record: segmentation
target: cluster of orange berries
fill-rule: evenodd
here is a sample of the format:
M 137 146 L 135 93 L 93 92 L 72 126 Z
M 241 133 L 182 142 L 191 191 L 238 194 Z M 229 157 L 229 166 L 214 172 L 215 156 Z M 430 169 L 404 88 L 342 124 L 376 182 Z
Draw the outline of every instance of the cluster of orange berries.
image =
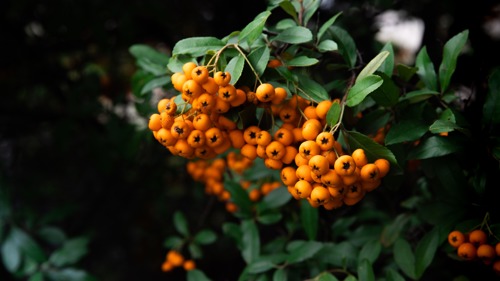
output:
M 344 204 L 351 205 L 357 203 L 367 191 L 375 189 L 391 167 L 386 159 L 378 159 L 373 163 L 369 163 L 363 150 L 357 152 L 358 156 L 345 154 L 340 143 L 336 141 L 327 120 L 327 115 L 332 105 L 340 100 L 325 100 L 315 103 L 296 94 L 289 95 L 284 87 L 276 87 L 269 83 L 260 83 L 253 92 L 247 87 L 236 88 L 231 82 L 230 72 L 217 71 L 211 76 L 207 67 L 191 62 L 183 64 L 182 71 L 172 74 L 171 78 L 174 88 L 180 92 L 184 104 L 177 104 L 175 98 L 166 98 L 159 101 L 158 112 L 151 115 L 149 125 L 156 139 L 174 154 L 190 159 L 212 159 L 232 148 L 238 150 L 241 155 L 251 161 L 261 158 L 267 168 L 281 171 L 282 180 L 292 195 L 297 199 L 306 199 L 315 207 L 322 205 L 327 209 L 334 209 Z M 253 105 L 264 109 L 273 116 L 273 124 L 271 130 L 263 129 L 257 125 L 251 125 L 240 129 L 235 122 L 224 115 L 233 107 L 243 107 Z M 219 184 L 209 183 L 207 188 L 219 196 L 226 196 Z
M 491 265 L 493 270 L 500 275 L 500 242 L 493 243 L 489 243 L 487 233 L 481 229 L 475 229 L 469 232 L 463 232 L 459 230 L 453 230 L 448 235 L 448 242 L 452 247 L 456 249 L 456 252 L 459 258 L 468 261 L 478 260 L 487 265 Z
M 229 151 L 225 156 L 207 160 L 203 159 L 194 160 L 187 163 L 187 173 L 196 181 L 203 183 L 205 188 L 206 195 L 216 196 L 218 200 L 226 204 L 226 210 L 232 213 L 238 210 L 237 205 L 232 201 L 230 192 L 224 188 L 224 174 L 227 169 L 240 175 L 253 164 L 253 161 L 234 151 Z M 256 186 L 251 181 L 245 180 L 241 180 L 240 187 L 247 191 L 249 198 L 252 202 L 258 202 L 264 196 L 282 185 L 279 181 L 264 181 Z
M 186 259 L 179 251 L 173 250 L 169 250 L 166 255 L 164 262 L 162 264 L 161 268 L 163 272 L 168 272 L 173 270 L 174 268 L 181 267 L 185 270 L 188 271 L 192 270 L 196 268 L 196 264 L 194 260 L 192 259 Z

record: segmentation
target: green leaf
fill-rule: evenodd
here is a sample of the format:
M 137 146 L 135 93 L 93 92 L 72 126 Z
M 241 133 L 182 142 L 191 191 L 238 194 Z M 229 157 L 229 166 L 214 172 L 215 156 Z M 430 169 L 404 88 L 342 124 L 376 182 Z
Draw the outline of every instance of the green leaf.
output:
M 437 77 L 433 63 L 428 54 L 425 45 L 419 52 L 416 57 L 416 60 L 415 64 L 418 69 L 417 73 L 427 88 L 433 91 L 438 91 Z
M 194 270 L 187 271 L 187 281 L 211 281 L 211 279 L 206 276 L 204 272 L 198 269 L 192 269 Z
M 49 243 L 56 245 L 61 244 L 66 240 L 66 235 L 63 231 L 63 230 L 57 227 L 49 226 L 44 226 L 38 230 L 38 235 L 43 239 Z
M 379 240 L 370 240 L 365 243 L 361 249 L 358 255 L 358 263 L 359 263 L 366 259 L 367 260 L 371 263 L 375 262 L 379 256 L 382 248 L 382 246 Z
M 375 281 L 375 275 L 373 269 L 372 263 L 367 259 L 363 259 L 358 265 L 358 280 L 363 281 Z
M 328 52 L 332 52 L 338 50 L 338 45 L 335 41 L 327 39 L 320 42 L 317 47 L 319 52 L 323 53 Z
M 179 233 L 184 236 L 189 236 L 190 233 L 187 220 L 184 214 L 180 211 L 176 211 L 174 214 L 173 219 L 174 226 L 178 233 Z
M 210 244 L 214 242 L 217 238 L 217 235 L 212 231 L 207 229 L 203 229 L 197 233 L 196 234 L 193 239 L 194 242 L 197 243 L 204 245 Z
M 29 277 L 28 281 L 43 281 L 44 279 L 43 273 L 40 271 L 35 273 Z
M 424 89 L 409 92 L 404 95 L 400 97 L 400 101 L 408 101 L 410 104 L 419 102 L 430 98 L 430 97 L 439 95 L 440 93 L 436 91 L 430 90 L 426 88 Z
M 173 235 L 166 238 L 163 243 L 163 246 L 168 249 L 171 249 L 180 247 L 183 243 L 184 239 L 181 238 L 181 237 L 174 235 Z
M 431 264 L 439 245 L 439 232 L 437 228 L 436 228 L 426 234 L 419 242 L 416 247 L 415 252 L 415 269 L 416 277 L 419 279 L 423 274 L 429 265 Z
M 248 55 L 248 59 L 259 76 L 263 74 L 267 67 L 267 64 L 269 60 L 270 56 L 270 50 L 267 46 L 263 46 L 255 49 L 251 51 L 252 52 Z
M 450 132 L 456 130 L 461 130 L 461 127 L 456 124 L 456 123 L 446 120 L 436 120 L 434 123 L 429 126 L 429 131 L 435 134 L 437 134 L 443 132 Z
M 365 135 L 355 131 L 347 131 L 348 141 L 350 145 L 352 150 L 359 148 L 363 148 L 368 158 L 368 159 L 375 160 L 381 158 L 387 159 L 393 166 L 397 167 L 398 165 L 397 161 L 394 155 L 388 148 L 377 143 L 372 139 Z
M 405 213 L 402 213 L 397 216 L 391 223 L 385 226 L 382 232 L 380 240 L 383 246 L 385 247 L 389 247 L 399 239 L 401 231 L 405 228 L 407 224 L 410 220 L 410 215 Z
M 11 234 L 15 240 L 17 247 L 21 250 L 24 255 L 29 257 L 35 261 L 41 263 L 47 260 L 47 258 L 44 251 L 32 237 L 28 235 L 25 231 L 20 228 L 15 227 L 11 229 Z
M 58 269 L 50 269 L 44 272 L 46 273 L 46 274 L 49 278 L 49 280 L 58 281 L 96 281 L 96 278 L 95 278 L 86 272 L 86 271 L 74 268 L 70 268 L 66 267 L 68 268 Z
M 271 211 L 273 212 L 269 212 L 259 213 L 257 217 L 257 221 L 263 224 L 268 225 L 273 224 L 281 220 L 282 216 L 282 214 L 278 211 Z
M 307 237 L 311 240 L 315 240 L 317 235 L 318 227 L 318 209 L 311 206 L 308 202 L 304 200 L 301 205 L 300 211 L 302 226 L 307 235 Z
M 318 63 L 319 61 L 319 60 L 315 58 L 311 58 L 304 56 L 299 56 L 287 61 L 287 66 L 302 67 L 311 66 Z
M 357 49 L 354 40 L 349 33 L 345 30 L 337 26 L 333 26 L 328 29 L 328 32 L 332 35 L 332 39 L 338 44 L 340 53 L 346 62 L 349 68 L 353 68 L 356 64 L 357 58 L 357 52 L 356 54 Z
M 239 249 L 240 247 L 241 249 L 242 241 L 242 236 L 243 236 L 242 232 L 241 227 L 234 223 L 227 222 L 222 225 L 222 227 L 223 233 L 228 236 L 234 239 Z
M 456 68 L 457 59 L 461 52 L 468 38 L 468 30 L 466 30 L 454 36 L 448 41 L 444 45 L 442 61 L 439 68 L 439 80 L 441 88 L 441 92 L 443 93 L 447 90 L 452 76 Z
M 321 250 L 323 244 L 319 242 L 315 241 L 304 241 L 304 242 L 299 245 L 299 246 L 294 248 L 290 253 L 286 261 L 290 264 L 299 263 L 304 261 L 312 257 L 320 250 Z
M 290 201 L 292 197 L 288 191 L 286 187 L 282 186 L 273 190 L 269 193 L 258 203 L 257 208 L 258 211 L 261 212 L 265 211 L 265 210 L 278 208 L 284 205 Z
M 382 63 L 378 69 L 378 71 L 379 71 L 385 74 L 386 76 L 391 77 L 394 71 L 394 66 L 395 68 L 394 61 L 394 51 L 393 46 L 391 42 L 387 42 L 383 47 L 381 50 L 381 52 L 387 51 L 389 54 L 385 60 Z
M 357 259 L 358 248 L 353 245 L 350 241 L 344 241 L 337 244 L 325 243 L 320 251 L 316 254 L 315 259 L 325 263 L 330 264 L 337 267 L 348 268 L 355 268 Z
M 317 15 L 317 11 L 319 8 L 322 1 L 318 0 L 304 0 L 306 1 L 302 1 L 302 4 L 299 4 L 299 2 L 292 1 L 296 5 L 296 9 L 300 11 L 301 10 L 303 9 L 303 24 L 307 26 L 311 18 L 315 15 Z
M 328 111 L 326 116 L 326 120 L 327 124 L 331 127 L 335 126 L 339 120 L 340 118 L 341 111 L 341 107 L 339 103 L 337 102 L 333 102 Z
M 488 89 L 483 107 L 483 113 L 482 122 L 485 124 L 491 123 L 495 124 L 500 123 L 500 67 L 495 68 L 489 76 L 488 81 Z
M 299 77 L 299 86 L 301 89 L 301 91 L 297 91 L 298 95 L 308 100 L 311 100 L 317 103 L 318 103 L 324 100 L 329 100 L 330 98 L 328 93 L 321 84 L 318 83 L 305 75 Z
M 137 59 L 136 63 L 138 67 L 156 76 L 162 75 L 166 73 L 167 69 L 164 65 L 160 65 L 145 58 Z
M 284 1 L 279 0 L 273 2 L 278 2 L 280 8 L 281 7 L 288 15 L 292 16 L 294 22 L 296 22 L 298 21 L 298 17 L 297 12 L 291 1 Z M 273 7 L 272 2 L 274 1 L 270 1 L 270 6 Z
M 257 226 L 254 221 L 249 219 L 250 220 L 243 220 L 241 223 L 242 243 L 242 247 L 241 252 L 242 256 L 246 263 L 251 263 L 257 260 L 260 254 L 260 238 Z
M 374 91 L 370 96 L 378 105 L 382 106 L 391 107 L 397 104 L 399 100 L 400 92 L 400 88 L 395 84 L 394 80 L 390 77 L 383 73 L 378 74 L 383 80 L 382 85 Z
M 268 260 L 256 260 L 248 265 L 248 272 L 251 273 L 260 273 L 265 272 L 277 266 L 272 262 Z
M 288 280 L 287 275 L 287 270 L 284 268 L 278 268 L 273 274 L 272 280 L 275 281 L 286 281 Z
M 171 83 L 171 78 L 172 77 L 164 75 L 166 76 L 161 76 L 153 79 L 149 81 L 143 86 L 141 91 L 140 94 L 143 95 L 153 90 L 153 89 L 163 87 L 163 86 L 168 84 Z
M 400 275 L 397 271 L 392 268 L 388 268 L 386 272 L 386 280 L 389 281 L 405 281 L 404 277 Z
M 394 245 L 393 252 L 394 250 L 394 259 L 399 268 L 409 277 L 413 279 L 417 279 L 415 271 L 415 258 L 409 242 L 401 238 L 399 238 Z
M 156 64 L 163 65 L 164 65 L 168 64 L 169 58 L 170 57 L 166 54 L 162 53 L 148 45 L 142 44 L 134 44 L 129 48 L 129 52 L 138 60 L 143 59 L 145 59 Z
M 244 57 L 240 54 L 231 59 L 228 63 L 225 69 L 227 72 L 231 73 L 231 79 L 230 83 L 234 86 L 239 79 L 243 71 L 244 65 L 245 65 L 245 61 Z
M 360 72 L 357 77 L 355 81 L 355 83 L 357 83 L 361 80 L 373 74 L 384 62 L 389 55 L 391 53 L 388 51 L 382 51 L 372 59 Z M 391 73 L 392 75 L 392 70 Z
M 325 22 L 322 25 L 319 29 L 317 35 L 317 40 L 320 41 L 325 32 L 331 27 L 336 20 L 342 13 L 343 12 L 339 12 L 333 16 Z
M 446 155 L 460 151 L 464 147 L 447 137 L 432 136 L 422 141 L 416 148 L 409 152 L 408 159 L 425 159 L 437 157 Z
M 423 120 L 419 119 L 410 119 L 406 120 L 402 120 L 399 122 L 393 124 L 386 135 L 385 140 L 385 145 L 390 145 L 405 142 L 412 142 L 417 140 L 421 138 L 427 132 L 429 128 L 427 124 L 425 124 Z
M 323 272 L 321 273 L 313 279 L 319 281 L 337 281 L 339 280 L 335 277 L 335 276 L 328 272 Z
M 354 107 L 360 103 L 371 93 L 382 85 L 383 80 L 380 76 L 371 74 L 359 80 L 350 88 L 348 92 L 348 96 L 346 101 L 346 105 L 350 107 Z
M 8 235 L 1 245 L 1 251 L 3 263 L 5 267 L 9 272 L 13 273 L 17 271 L 21 264 L 22 260 L 21 251 L 18 244 L 17 245 L 17 240 L 13 231 L 10 231 Z
M 271 41 L 278 41 L 291 44 L 298 44 L 310 42 L 313 38 L 312 32 L 307 28 L 300 26 L 294 26 L 296 27 L 291 27 L 283 31 L 273 38 L 272 37 Z
M 229 191 L 231 195 L 231 198 L 235 204 L 239 207 L 239 214 L 240 214 L 244 217 L 249 217 L 251 216 L 251 212 L 252 202 L 251 202 L 247 193 L 239 184 L 233 181 L 229 180 L 225 180 L 224 185 L 225 189 Z
M 189 243 L 188 245 L 189 255 L 194 259 L 199 259 L 203 257 L 203 252 L 201 246 L 195 243 Z
M 210 51 L 217 51 L 225 45 L 223 41 L 218 39 L 214 37 L 192 37 L 184 39 L 177 42 L 174 47 L 172 51 L 172 56 L 177 56 L 183 54 L 190 55 L 194 57 L 202 56 L 203 55 Z
M 396 71 L 398 75 L 402 81 L 407 82 L 417 73 L 418 69 L 417 67 L 408 66 L 403 64 L 397 64 L 396 67 Z
M 261 36 L 263 29 L 265 25 L 266 21 L 271 14 L 271 12 L 269 11 L 264 11 L 259 14 L 246 26 L 243 29 L 240 33 L 238 38 L 240 43 L 246 41 L 250 47 L 253 43 L 255 40 Z
M 49 262 L 56 267 L 60 267 L 75 264 L 83 257 L 87 254 L 88 250 L 87 245 L 88 247 L 89 239 L 86 237 L 77 237 L 79 238 L 74 238 L 66 241 L 63 246 L 52 253 L 49 258 Z

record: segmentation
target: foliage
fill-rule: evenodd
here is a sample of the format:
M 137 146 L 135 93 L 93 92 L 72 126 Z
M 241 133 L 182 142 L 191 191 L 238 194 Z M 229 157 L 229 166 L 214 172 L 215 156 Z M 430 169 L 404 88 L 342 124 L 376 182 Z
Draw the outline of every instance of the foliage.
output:
M 498 172 L 498 134 L 492 132 L 499 125 L 495 113 L 498 109 L 498 70 L 493 70 L 489 80 L 480 124 L 469 122 L 467 108 L 457 96 L 459 82 L 453 79 L 468 40 L 469 30 L 464 30 L 450 38 L 443 47 L 441 61 L 432 60 L 424 46 L 417 54 L 415 65 L 395 64 L 393 46 L 389 43 L 380 48 L 378 55 L 368 61 L 360 56 L 350 32 L 336 23 L 343 18 L 340 12 L 319 25 L 315 18 L 320 1 L 271 1 L 267 10 L 259 14 L 243 28 L 220 39 L 213 37 L 195 37 L 183 39 L 176 43 L 170 55 L 162 54 L 148 46 L 140 44 L 130 47 L 139 67 L 133 82 L 134 94 L 139 97 L 148 97 L 153 89 L 162 88 L 180 104 L 182 99 L 169 78 L 191 60 L 216 71 L 221 70 L 231 73 L 231 84 L 255 89 L 262 82 L 287 88 L 288 98 L 295 93 L 314 104 L 327 100 L 339 99 L 341 104 L 328 112 L 327 123 L 348 153 L 359 147 L 366 151 L 370 160 L 385 158 L 391 161 L 391 170 L 379 189 L 368 195 L 359 205 L 327 210 L 311 206 L 305 201 L 292 200 L 284 185 L 257 202 L 250 201 L 246 190 L 239 187 L 242 180 L 252 181 L 257 187 L 267 179 L 278 180 L 280 175 L 269 170 L 258 160 L 239 177 L 226 170 L 224 185 L 239 210 L 232 213 L 237 220 L 222 223 L 222 232 L 206 230 L 194 236 L 187 230 L 189 223 L 177 212 L 174 218 L 176 229 L 183 238 L 174 235 L 168 238 L 164 246 L 181 250 L 187 247 L 191 256 L 197 259 L 210 258 L 211 253 L 202 253 L 203 243 L 226 236 L 231 237 L 245 264 L 238 280 L 402 280 L 451 279 L 460 277 L 461 272 L 439 269 L 457 256 L 446 242 L 447 233 L 457 228 L 467 231 L 480 227 L 488 229 L 491 240 L 498 241 L 497 221 L 482 220 L 496 217 L 495 202 L 490 197 L 495 188 L 494 174 Z M 237 114 L 226 114 L 242 128 L 248 123 L 242 108 Z M 188 280 L 211 280 L 199 269 L 187 273 Z M 265 116 L 258 109 L 250 117 L 265 128 Z M 481 275 L 494 276 L 491 267 L 482 266 Z M 279 67 L 268 67 L 271 60 L 280 60 Z M 280 8 L 287 16 L 272 18 Z M 375 139 L 375 134 L 382 134 L 382 140 Z M 156 113 L 154 106 L 147 114 Z

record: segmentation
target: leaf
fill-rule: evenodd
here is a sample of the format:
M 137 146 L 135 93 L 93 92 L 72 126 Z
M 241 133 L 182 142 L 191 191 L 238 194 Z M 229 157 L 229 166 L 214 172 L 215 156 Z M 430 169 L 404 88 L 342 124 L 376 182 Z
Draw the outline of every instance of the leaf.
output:
M 417 140 L 421 138 L 428 131 L 429 127 L 425 124 L 423 120 L 414 118 L 416 119 L 401 120 L 400 122 L 392 124 L 391 127 L 386 135 L 385 140 L 385 145 L 390 145 L 405 142 L 412 142 Z
M 244 57 L 240 54 L 231 59 L 228 63 L 225 69 L 227 72 L 231 73 L 231 79 L 230 83 L 233 85 L 237 84 L 236 83 L 239 79 L 243 71 L 245 61 Z
M 382 248 L 382 246 L 379 240 L 371 240 L 367 242 L 366 242 L 361 249 L 358 255 L 358 263 L 359 263 L 366 259 L 367 260 L 371 263 L 375 262 L 379 256 Z
M 415 271 L 415 258 L 410 245 L 405 239 L 399 238 L 394 245 L 393 252 L 394 250 L 394 259 L 399 268 L 409 277 L 413 279 L 417 279 Z
M 408 101 L 410 104 L 419 102 L 430 98 L 430 97 L 439 95 L 440 93 L 436 91 L 430 90 L 426 88 L 424 89 L 409 92 L 404 95 L 400 97 L 400 101 Z
M 63 231 L 63 230 L 57 227 L 49 226 L 44 226 L 38 230 L 38 235 L 47 242 L 55 245 L 63 243 L 66 239 L 66 235 Z
M 167 69 L 164 65 L 160 65 L 148 59 L 143 58 L 137 60 L 136 63 L 138 67 L 156 76 L 162 75 L 166 73 Z
M 302 67 L 311 66 L 318 63 L 319 61 L 319 60 L 315 58 L 311 58 L 304 56 L 299 56 L 287 61 L 287 66 Z
M 198 269 L 192 269 L 194 270 L 187 271 L 187 281 L 211 281 L 211 279 L 206 276 L 204 272 Z
M 265 272 L 275 267 L 276 265 L 272 262 L 268 260 L 258 260 L 254 262 L 253 262 L 248 265 L 248 272 L 251 273 L 260 273 Z
M 298 44 L 310 42 L 313 38 L 312 32 L 307 28 L 300 26 L 294 26 L 296 27 L 291 27 L 283 31 L 273 38 L 272 37 L 271 41 L 278 41 L 291 44 Z
M 258 203 L 257 208 L 258 211 L 261 212 L 265 211 L 265 210 L 278 208 L 284 205 L 290 201 L 292 197 L 290 193 L 288 191 L 286 187 L 282 186 L 273 190 L 269 193 Z
M 495 68 L 489 76 L 488 81 L 488 89 L 483 107 L 483 115 L 482 120 L 483 124 L 493 123 L 494 124 L 500 123 L 500 67 Z
M 250 217 L 251 215 L 251 210 L 252 202 L 251 202 L 247 193 L 239 184 L 233 181 L 229 180 L 225 180 L 224 185 L 225 189 L 229 191 L 231 195 L 231 198 L 235 204 L 239 207 L 239 213 L 244 217 Z
M 315 241 L 305 241 L 291 251 L 286 261 L 290 264 L 299 263 L 304 261 L 310 258 L 316 254 L 322 247 L 322 243 Z
M 320 41 L 325 32 L 331 27 L 336 20 L 342 13 L 343 12 L 339 12 L 333 16 L 325 22 L 322 25 L 319 29 L 317 35 L 317 40 Z
M 189 243 L 188 245 L 189 255 L 194 259 L 200 259 L 203 257 L 203 253 L 202 249 L 198 244 L 194 243 Z
M 319 52 L 323 53 L 328 52 L 332 52 L 338 50 L 338 45 L 335 41 L 327 39 L 320 42 L 317 47 Z
M 273 211 L 269 212 L 259 213 L 257 217 L 257 221 L 263 224 L 268 225 L 276 223 L 282 219 L 282 214 L 278 211 Z
M 288 280 L 287 276 L 287 272 L 285 268 L 278 268 L 273 274 L 272 280 L 275 281 L 286 281 Z
M 251 263 L 255 261 L 259 257 L 260 253 L 260 238 L 257 226 L 254 221 L 249 219 L 250 220 L 244 220 L 241 222 L 242 242 L 242 247 L 241 252 L 242 256 L 246 263 Z
M 399 239 L 400 234 L 402 230 L 410 220 L 410 215 L 406 214 L 407 213 L 402 213 L 397 216 L 391 223 L 385 226 L 382 232 L 380 240 L 383 246 L 385 247 L 389 247 Z
M 301 205 L 300 211 L 302 226 L 307 235 L 307 237 L 311 240 L 315 240 L 316 236 L 317 236 L 318 226 L 318 209 L 311 206 L 307 201 L 303 201 Z
M 433 91 L 438 91 L 437 77 L 433 63 L 428 54 L 425 45 L 419 52 L 416 57 L 416 61 L 415 64 L 418 69 L 417 73 L 427 88 Z
M 304 75 L 299 77 L 299 86 L 301 89 L 301 91 L 297 91 L 298 95 L 308 100 L 311 100 L 317 103 L 318 103 L 324 100 L 329 100 L 330 98 L 328 94 L 321 84 L 320 84 L 315 81 Z
M 15 237 L 13 231 L 10 231 L 8 235 L 1 245 L 1 251 L 3 263 L 5 267 L 8 271 L 12 273 L 16 272 L 21 264 L 22 259 L 21 252 L 18 245 Z
M 267 68 L 267 64 L 269 60 L 270 56 L 270 50 L 267 46 L 263 46 L 255 49 L 248 55 L 248 59 L 259 76 L 261 76 Z
M 250 47 L 253 43 L 255 40 L 261 36 L 264 27 L 267 19 L 271 14 L 271 12 L 269 11 L 265 11 L 258 14 L 248 25 L 243 28 L 238 37 L 240 43 L 241 42 L 246 41 Z
M 353 68 L 356 64 L 357 56 L 357 52 L 356 54 L 357 49 L 355 43 L 353 39 L 347 31 L 337 26 L 333 26 L 328 29 L 328 31 L 332 36 L 333 40 L 338 44 L 340 53 L 346 62 L 349 68 Z
M 174 226 L 177 231 L 178 232 L 182 235 L 185 236 L 189 236 L 190 232 L 189 230 L 188 223 L 184 214 L 180 211 L 176 211 L 174 214 L 173 219 Z
M 386 76 L 391 77 L 394 71 L 394 66 L 395 68 L 394 61 L 394 51 L 393 46 L 391 42 L 387 42 L 383 47 L 380 52 L 386 51 L 390 53 L 387 57 L 378 68 L 378 72 L 379 71 L 385 74 Z
M 242 236 L 243 236 L 242 232 L 241 227 L 234 223 L 227 222 L 222 225 L 222 227 L 223 233 L 228 236 L 234 239 L 239 249 L 240 248 L 241 250 L 242 240 Z
M 44 279 L 43 273 L 40 271 L 35 273 L 29 277 L 28 281 L 43 281 Z
M 374 91 L 370 96 L 377 104 L 381 106 L 390 107 L 394 106 L 398 103 L 400 94 L 400 88 L 395 84 L 394 80 L 390 77 L 383 73 L 378 74 L 383 80 L 382 85 Z
M 183 39 L 177 42 L 174 46 L 172 53 L 173 56 L 178 56 L 182 54 L 190 55 L 194 57 L 202 56 L 203 55 L 210 51 L 216 51 L 220 49 L 225 45 L 223 41 L 218 39 L 214 37 L 191 37 L 189 38 Z
M 379 68 L 389 55 L 391 53 L 388 51 L 382 51 L 377 55 L 361 70 L 356 79 L 355 82 L 356 83 L 361 80 L 373 74 Z
M 210 244 L 214 242 L 217 238 L 217 235 L 212 231 L 207 229 L 203 229 L 197 233 L 196 234 L 193 239 L 194 242 L 197 243 L 204 245 Z
M 135 44 L 130 47 L 129 48 L 129 52 L 138 60 L 145 59 L 156 64 L 163 65 L 164 65 L 168 64 L 169 58 L 170 57 L 166 54 L 162 53 L 148 45 L 142 44 Z
M 77 237 L 79 238 L 74 238 L 66 241 L 63 246 L 52 253 L 49 258 L 49 262 L 53 265 L 57 267 L 61 267 L 77 263 L 80 259 L 86 255 L 88 251 L 88 247 L 89 239 L 86 237 Z
M 17 247 L 21 250 L 24 255 L 29 257 L 35 261 L 41 263 L 47 260 L 47 258 L 44 251 L 32 237 L 28 235 L 25 231 L 20 228 L 15 227 L 11 229 L 11 233 L 16 242 Z
M 168 84 L 171 83 L 171 79 L 170 76 L 165 76 L 167 75 L 159 77 L 153 79 L 149 81 L 143 86 L 141 91 L 140 94 L 143 95 L 153 90 L 153 89 L 163 87 L 163 86 Z
M 392 164 L 390 165 L 398 166 L 397 160 L 392 152 L 388 148 L 377 143 L 372 139 L 365 135 L 355 131 L 347 131 L 348 141 L 350 145 L 352 150 L 359 148 L 363 148 L 369 160 L 370 159 L 374 159 L 383 158 L 388 160 Z
M 398 75 L 402 81 L 407 82 L 417 73 L 418 69 L 417 67 L 408 66 L 403 64 L 397 64 L 396 67 L 396 71 Z
M 163 243 L 163 246 L 168 249 L 177 248 L 181 246 L 184 240 L 181 237 L 174 235 L 166 238 Z
M 429 131 L 435 134 L 437 134 L 443 132 L 450 132 L 455 130 L 459 130 L 462 128 L 453 122 L 445 120 L 436 120 L 436 121 L 428 127 Z
M 327 124 L 331 127 L 335 126 L 335 124 L 337 124 L 340 118 L 341 111 L 341 107 L 339 103 L 337 102 L 332 102 L 332 103 L 328 111 L 326 116 L 326 120 Z
M 397 271 L 391 268 L 388 268 L 386 272 L 386 280 L 389 281 L 405 281 L 404 277 L 400 275 Z
M 445 44 L 443 50 L 443 56 L 442 61 L 439 68 L 439 80 L 441 88 L 441 92 L 443 93 L 447 90 L 452 76 L 456 68 L 457 59 L 461 52 L 468 38 L 468 30 L 465 30 L 460 33 L 454 36 L 449 40 Z
M 438 228 L 434 228 L 434 229 L 427 233 L 419 242 L 416 247 L 415 254 L 415 269 L 416 277 L 419 279 L 423 274 L 429 265 L 431 264 L 435 254 L 439 245 L 439 233 Z
M 432 136 L 422 141 L 416 148 L 414 148 L 408 155 L 408 159 L 425 159 L 437 157 L 446 155 L 457 152 L 463 149 L 463 146 L 455 142 L 449 138 L 436 136 Z
M 371 93 L 382 85 L 383 81 L 381 77 L 377 75 L 372 74 L 365 77 L 359 80 L 349 89 L 347 98 L 346 105 L 350 107 L 354 107 L 360 103 Z
M 373 269 L 372 263 L 367 259 L 363 259 L 358 265 L 358 280 L 361 281 L 375 281 L 375 275 Z
M 298 4 L 299 3 L 294 1 L 294 2 L 298 7 L 295 8 L 298 10 L 303 8 L 304 12 L 303 19 L 303 23 L 304 25 L 308 25 L 309 21 L 313 16 L 317 14 L 317 11 L 322 1 L 320 0 L 307 0 L 302 2 L 303 7 Z
M 314 280 L 321 281 L 339 281 L 335 276 L 328 272 L 323 272 L 314 278 Z
M 50 269 L 44 272 L 46 273 L 46 274 L 49 278 L 49 280 L 58 281 L 96 281 L 96 279 L 85 271 L 83 270 L 78 269 L 74 268 L 65 268 L 61 269 Z

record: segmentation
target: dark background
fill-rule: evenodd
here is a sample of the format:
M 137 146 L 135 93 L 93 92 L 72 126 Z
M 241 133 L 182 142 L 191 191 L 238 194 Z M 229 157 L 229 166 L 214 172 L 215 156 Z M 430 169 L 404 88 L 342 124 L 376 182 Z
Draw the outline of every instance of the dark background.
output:
M 6 194 L 12 210 L 11 223 L 31 230 L 40 225 L 55 225 L 64 230 L 69 237 L 88 235 L 92 237 L 89 252 L 79 265 L 101 280 L 175 280 L 181 273 L 163 274 L 160 269 L 166 250 L 163 246 L 164 237 L 173 233 L 172 216 L 174 210 L 184 210 L 194 225 L 216 226 L 225 220 L 231 220 L 220 206 L 192 187 L 196 184 L 184 173 L 183 159 L 172 159 L 169 152 L 155 142 L 147 129 L 137 129 L 131 120 L 138 120 L 131 114 L 117 114 L 114 109 L 131 104 L 130 80 L 135 70 L 135 61 L 127 49 L 135 43 L 148 44 L 168 53 L 177 41 L 191 36 L 213 36 L 221 38 L 236 30 L 240 30 L 267 6 L 264 1 L 254 1 L 238 4 L 228 1 L 171 0 L 167 1 L 2 1 L 0 5 L 1 17 L 0 28 L 1 40 L 0 78 L 1 86 L 0 117 L 0 189 Z M 450 37 L 467 28 L 473 53 L 459 62 L 462 66 L 455 76 L 471 88 L 482 87 L 489 69 L 499 63 L 499 43 L 483 33 L 482 25 L 489 17 L 498 16 L 492 10 L 492 2 L 476 1 L 474 5 L 453 1 L 336 1 L 331 10 L 321 10 L 322 21 L 341 10 L 345 14 L 337 21 L 350 32 L 362 54 L 368 58 L 378 51 L 373 44 L 374 29 L 373 20 L 376 15 L 389 8 L 407 10 L 409 14 L 424 19 L 426 26 L 423 42 L 434 61 L 438 61 L 443 45 Z M 235 280 L 243 266 L 238 253 L 227 240 L 208 247 L 205 254 L 211 257 L 198 266 L 214 280 Z M 207 210 L 211 212 L 210 221 L 198 221 Z M 9 280 L 7 272 L 0 265 L 0 279 Z M 449 19 L 449 26 L 443 26 L 443 18 Z

